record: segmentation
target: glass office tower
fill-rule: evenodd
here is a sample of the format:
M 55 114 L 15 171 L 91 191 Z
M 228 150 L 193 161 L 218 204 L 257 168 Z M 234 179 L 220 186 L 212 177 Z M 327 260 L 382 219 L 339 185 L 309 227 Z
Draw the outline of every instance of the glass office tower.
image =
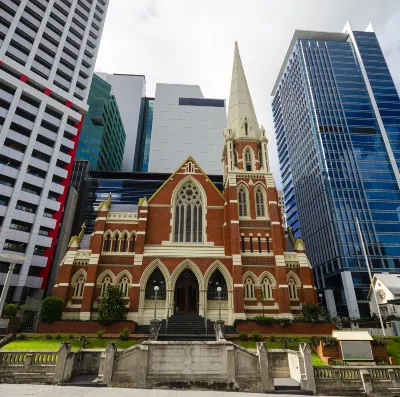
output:
M 296 31 L 273 90 L 273 109 L 288 225 L 296 235 L 304 239 L 308 255 L 312 263 L 318 288 L 324 291 L 324 297 L 331 313 L 353 318 L 369 316 L 369 307 L 367 297 L 370 282 L 357 233 L 355 219 L 359 217 L 372 272 L 395 272 L 400 270 L 400 100 L 374 31 L 370 25 L 365 32 L 352 31 L 348 23 L 342 33 Z

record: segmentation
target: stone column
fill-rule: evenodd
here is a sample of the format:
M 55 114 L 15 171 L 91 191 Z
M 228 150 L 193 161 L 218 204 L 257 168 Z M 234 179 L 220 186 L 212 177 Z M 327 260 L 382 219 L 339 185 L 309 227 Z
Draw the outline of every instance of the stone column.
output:
M 300 347 L 300 355 L 303 362 L 305 374 L 301 374 L 301 386 L 302 390 L 316 394 L 316 386 L 312 361 L 311 351 L 311 347 L 306 343 L 302 342 L 299 347 Z
M 356 296 L 353 282 L 352 277 L 352 273 L 349 271 L 342 271 L 341 274 L 342 282 L 346 299 L 346 301 L 349 313 L 349 317 L 352 319 L 359 319 L 360 315 Z
M 108 343 L 106 349 L 102 354 L 100 359 L 99 380 L 108 385 L 111 382 L 113 371 L 114 358 L 117 351 L 117 343 Z
M 337 312 L 335 300 L 334 296 L 333 291 L 332 289 L 326 289 L 324 290 L 325 298 L 326 302 L 329 313 L 333 316 L 337 316 Z
M 273 378 L 270 377 L 269 362 L 268 357 L 268 353 L 265 343 L 257 343 L 257 348 L 259 356 L 259 364 L 261 380 L 262 390 L 265 393 L 273 392 L 275 390 Z
M 57 354 L 58 354 L 58 358 L 55 369 L 54 374 L 54 383 L 58 383 L 69 379 L 71 375 L 72 374 L 67 374 L 65 370 L 68 356 L 71 351 L 71 344 L 68 342 L 63 342 L 61 344 Z

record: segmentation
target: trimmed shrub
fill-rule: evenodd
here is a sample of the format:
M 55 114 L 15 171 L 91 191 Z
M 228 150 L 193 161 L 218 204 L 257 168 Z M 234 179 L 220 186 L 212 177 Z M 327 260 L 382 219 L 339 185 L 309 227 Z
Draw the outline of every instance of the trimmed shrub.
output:
M 18 310 L 19 310 L 19 305 L 17 304 L 6 304 L 3 309 L 2 316 L 8 318 L 16 318 Z
M 315 303 L 308 302 L 304 302 L 301 306 L 301 311 L 296 317 L 296 322 L 311 323 L 322 323 L 331 322 L 331 319 L 329 313 L 326 309 Z
M 107 288 L 99 304 L 98 308 L 99 322 L 109 322 L 118 321 L 122 320 L 124 316 L 125 306 L 124 298 L 118 286 L 114 286 L 110 285 Z
M 295 342 L 298 342 L 299 340 L 299 336 L 298 338 L 297 336 L 293 338 L 294 343 Z
M 103 330 L 99 330 L 96 332 L 98 339 L 101 339 L 102 338 L 104 333 L 105 333 L 105 332 L 104 328 Z
M 17 338 L 20 340 L 25 340 L 26 339 L 26 335 L 24 333 L 20 333 L 22 334 L 19 334 Z
M 72 335 L 71 333 L 69 336 L 69 339 L 73 339 L 74 337 L 73 333 Z
M 253 331 L 251 335 L 252 340 L 258 342 L 262 341 L 263 337 L 261 332 L 259 331 Z
M 53 337 L 51 334 L 47 334 L 45 335 L 46 339 L 50 340 L 54 338 Z
M 254 316 L 252 320 L 253 320 L 259 325 L 269 325 L 273 324 L 275 319 L 272 317 L 267 316 L 263 315 L 257 315 L 255 316 Z
M 388 342 L 386 339 L 375 336 L 377 335 L 372 335 L 373 340 L 371 342 L 372 345 L 375 346 L 385 346 L 389 343 Z
M 288 318 L 280 318 L 279 321 L 280 326 L 283 327 L 284 327 L 293 323 L 293 320 Z
M 125 327 L 120 333 L 119 335 L 120 339 L 120 340 L 125 341 L 129 340 L 129 335 L 131 334 L 131 330 L 130 332 L 129 328 Z
M 269 340 L 271 342 L 275 342 L 276 339 L 274 335 L 270 335 Z
M 348 363 L 342 360 L 338 359 L 330 359 L 328 363 L 329 365 L 334 366 L 348 366 Z
M 40 312 L 40 317 L 41 321 L 47 323 L 52 323 L 61 320 L 64 305 L 62 300 L 57 297 L 52 296 L 44 299 L 42 305 Z
M 245 341 L 247 341 L 249 338 L 248 333 L 244 331 L 243 331 L 239 333 L 239 339 Z
M 56 334 L 55 337 L 55 339 L 60 340 L 61 339 L 61 335 L 60 334 Z

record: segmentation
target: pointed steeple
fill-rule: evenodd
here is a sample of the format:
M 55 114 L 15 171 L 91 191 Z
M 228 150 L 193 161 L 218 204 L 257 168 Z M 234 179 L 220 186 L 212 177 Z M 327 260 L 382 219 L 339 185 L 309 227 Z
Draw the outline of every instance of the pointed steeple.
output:
M 261 137 L 260 130 L 257 120 L 248 86 L 240 56 L 237 42 L 235 42 L 234 60 L 233 65 L 228 114 L 228 128 L 232 130 L 233 136 L 235 138 L 249 136 L 247 137 L 259 138 Z

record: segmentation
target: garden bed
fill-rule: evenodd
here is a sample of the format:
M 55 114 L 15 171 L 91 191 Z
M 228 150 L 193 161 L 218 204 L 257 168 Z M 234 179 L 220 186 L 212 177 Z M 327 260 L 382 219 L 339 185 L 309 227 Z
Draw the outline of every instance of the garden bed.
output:
M 282 326 L 276 323 L 272 324 L 266 325 L 261 324 L 256 321 L 248 320 L 237 322 L 236 326 L 237 332 L 246 332 L 250 334 L 254 331 L 259 331 L 265 335 L 294 335 L 292 334 L 301 335 L 308 335 L 312 334 L 321 335 L 331 335 L 333 330 L 336 330 L 336 324 L 332 323 L 315 323 L 317 324 L 295 322 Z
M 53 334 L 61 333 L 66 334 L 96 334 L 97 331 L 101 330 L 105 330 L 105 334 L 119 334 L 125 327 L 129 329 L 133 334 L 136 328 L 136 323 L 132 321 L 123 321 L 115 322 L 108 324 L 103 324 L 96 321 L 57 321 L 51 324 L 40 322 L 36 333 Z

